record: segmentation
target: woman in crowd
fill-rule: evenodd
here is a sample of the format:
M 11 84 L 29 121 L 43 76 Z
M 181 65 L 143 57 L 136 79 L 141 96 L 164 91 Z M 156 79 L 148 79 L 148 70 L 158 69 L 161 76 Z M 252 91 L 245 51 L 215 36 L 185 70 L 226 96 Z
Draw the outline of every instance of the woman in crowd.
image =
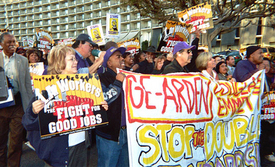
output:
M 230 81 L 232 79 L 232 75 L 228 75 L 228 70 L 227 66 L 225 62 L 222 61 L 217 64 L 215 69 L 218 74 L 218 78 L 219 80 L 223 80 Z
M 139 53 L 135 55 L 134 60 L 134 64 L 136 64 L 132 67 L 133 69 L 133 71 L 144 74 L 151 74 L 151 71 L 152 73 L 154 67 L 153 62 L 153 61 L 152 57 L 146 57 L 146 54 L 144 52 L 140 51 Z
M 87 166 L 87 143 L 89 143 L 89 139 L 84 136 L 90 136 L 87 134 L 85 135 L 85 131 L 60 136 L 41 140 L 39 126 L 38 113 L 42 111 L 45 105 L 41 100 L 35 100 L 35 97 L 33 96 L 25 113 L 23 117 L 22 122 L 25 128 L 28 132 L 28 138 L 31 144 L 34 148 L 39 158 L 45 161 L 47 165 L 54 166 Z M 47 70 L 47 74 L 77 74 L 77 61 L 75 57 L 75 52 L 72 48 L 65 46 L 57 46 L 52 48 L 48 60 L 49 65 Z M 107 111 L 108 105 L 104 100 L 103 106 Z
M 124 58 L 125 68 L 124 69 L 128 71 L 131 71 L 131 69 L 134 63 L 132 54 L 130 52 L 126 52 L 121 56 Z
M 154 70 L 153 70 L 152 74 L 161 74 L 161 73 L 163 69 L 162 66 L 163 68 L 164 61 L 167 59 L 162 55 L 160 56 L 158 56 L 155 60 Z
M 27 50 L 26 55 L 29 61 L 29 63 L 36 63 L 40 61 L 41 55 L 39 54 L 41 54 L 39 50 L 33 49 L 29 49 L 31 50 Z
M 217 80 L 219 79 L 216 72 L 212 69 L 214 69 L 216 65 L 215 59 L 213 58 L 213 54 L 210 52 L 204 52 L 200 54 L 197 58 L 195 64 L 196 62 L 196 66 L 204 75 L 209 76 L 209 77 L 214 79 Z
M 26 50 L 25 49 L 21 47 L 17 47 L 16 49 L 16 53 L 21 55 L 25 57 L 26 57 Z

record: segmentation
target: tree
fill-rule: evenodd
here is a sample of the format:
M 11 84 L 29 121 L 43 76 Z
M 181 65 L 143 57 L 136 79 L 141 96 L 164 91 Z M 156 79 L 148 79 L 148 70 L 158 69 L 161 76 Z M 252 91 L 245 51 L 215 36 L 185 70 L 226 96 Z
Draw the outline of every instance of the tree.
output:
M 217 26 L 213 32 L 209 33 L 207 38 L 209 47 L 211 46 L 211 42 L 217 35 L 222 34 L 228 33 L 240 27 L 240 22 L 245 19 L 250 19 L 260 17 L 269 17 L 275 14 L 275 0 L 211 0 L 213 1 L 207 0 L 138 0 L 121 0 L 126 4 L 133 7 L 139 11 L 142 16 L 149 17 L 156 20 L 159 20 L 160 23 L 164 23 L 168 20 L 178 20 L 177 13 L 190 7 L 197 5 L 201 3 L 207 2 L 212 5 L 213 21 L 214 27 Z M 264 26 L 274 26 L 274 20 L 273 23 Z M 246 26 L 251 23 L 249 22 Z

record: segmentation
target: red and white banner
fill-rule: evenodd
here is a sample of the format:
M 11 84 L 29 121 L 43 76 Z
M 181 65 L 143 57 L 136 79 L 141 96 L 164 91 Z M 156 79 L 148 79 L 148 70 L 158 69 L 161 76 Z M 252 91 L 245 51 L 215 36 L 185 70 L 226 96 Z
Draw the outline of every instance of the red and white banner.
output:
M 262 71 L 258 72 L 245 82 L 240 82 L 214 81 L 200 73 L 179 73 L 167 75 L 145 75 L 122 71 L 126 74 L 126 78 L 123 84 L 127 116 L 127 130 L 130 161 L 130 166 L 182 166 L 186 167 L 205 166 L 259 166 L 259 146 L 260 124 L 261 96 L 263 92 L 264 73 Z

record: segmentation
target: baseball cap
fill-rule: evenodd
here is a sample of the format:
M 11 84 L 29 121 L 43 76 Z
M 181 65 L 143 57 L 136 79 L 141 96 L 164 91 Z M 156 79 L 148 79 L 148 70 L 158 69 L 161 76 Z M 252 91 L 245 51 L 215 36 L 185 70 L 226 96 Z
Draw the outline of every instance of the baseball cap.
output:
M 81 41 L 86 41 L 93 45 L 94 46 L 98 45 L 92 41 L 91 37 L 87 34 L 80 34 L 76 39 L 76 40 Z
M 179 51 L 183 49 L 191 49 L 191 50 L 195 49 L 196 46 L 195 45 L 191 46 L 189 45 L 185 42 L 180 42 L 178 43 L 174 46 L 173 55 L 177 53 Z
M 110 47 L 106 52 L 105 57 L 104 55 L 104 60 L 102 66 L 107 67 L 107 62 L 110 57 L 111 57 L 114 52 L 118 51 L 122 54 L 124 54 L 124 53 L 126 50 L 126 48 L 122 47 L 117 48 L 113 47 Z

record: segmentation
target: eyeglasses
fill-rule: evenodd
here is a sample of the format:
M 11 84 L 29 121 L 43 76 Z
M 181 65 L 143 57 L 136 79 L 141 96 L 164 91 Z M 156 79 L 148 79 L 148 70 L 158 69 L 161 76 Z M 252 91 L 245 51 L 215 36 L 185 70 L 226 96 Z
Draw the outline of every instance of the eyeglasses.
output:
M 93 47 L 93 45 L 87 42 L 87 43 L 84 44 L 86 45 L 90 45 L 88 46 Z

